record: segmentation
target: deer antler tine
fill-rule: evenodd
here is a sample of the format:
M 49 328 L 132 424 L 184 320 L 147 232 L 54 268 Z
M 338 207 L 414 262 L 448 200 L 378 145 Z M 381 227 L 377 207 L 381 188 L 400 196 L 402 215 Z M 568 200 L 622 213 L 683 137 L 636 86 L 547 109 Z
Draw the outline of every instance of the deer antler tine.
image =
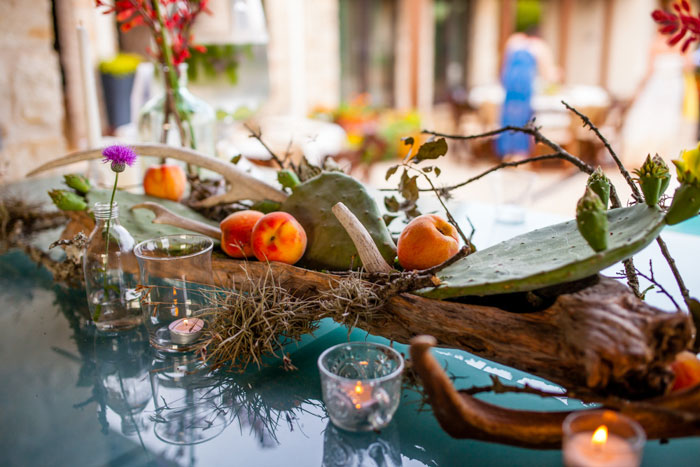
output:
M 229 183 L 229 189 L 225 195 L 220 195 L 214 199 L 210 198 L 200 201 L 201 206 L 211 206 L 219 202 L 231 202 L 243 199 L 259 200 L 266 199 L 282 202 L 288 197 L 285 193 L 272 186 L 245 173 L 229 162 L 205 155 L 190 149 L 159 144 L 133 144 L 133 148 L 139 155 L 177 159 L 216 172 L 223 176 Z M 48 162 L 30 172 L 27 176 L 32 176 L 44 171 L 82 161 L 102 158 L 102 148 L 96 148 L 72 153 L 60 158 Z

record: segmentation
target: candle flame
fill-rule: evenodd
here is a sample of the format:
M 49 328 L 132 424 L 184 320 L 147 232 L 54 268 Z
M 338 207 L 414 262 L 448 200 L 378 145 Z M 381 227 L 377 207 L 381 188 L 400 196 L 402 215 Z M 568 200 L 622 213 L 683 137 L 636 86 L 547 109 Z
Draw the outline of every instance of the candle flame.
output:
M 362 394 L 364 391 L 364 389 L 361 382 L 359 380 L 356 384 L 354 389 L 357 394 Z
M 607 441 L 608 434 L 608 430 L 605 425 L 601 425 L 601 426 L 597 428 L 593 434 L 591 441 L 593 445 L 598 446 L 604 445 Z
M 188 319 L 185 318 L 184 321 L 184 322 L 185 327 L 188 323 Z
M 357 403 L 355 406 L 357 410 L 361 409 L 361 404 Z
M 360 361 L 359 364 L 363 366 L 369 365 L 368 364 L 368 362 L 366 361 Z

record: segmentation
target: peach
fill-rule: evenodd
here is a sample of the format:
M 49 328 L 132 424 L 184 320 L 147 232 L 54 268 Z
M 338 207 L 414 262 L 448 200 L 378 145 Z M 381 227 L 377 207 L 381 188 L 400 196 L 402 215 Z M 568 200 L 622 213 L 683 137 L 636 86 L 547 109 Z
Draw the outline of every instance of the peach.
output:
M 251 243 L 254 254 L 259 261 L 274 261 L 293 264 L 300 260 L 305 251 L 307 243 L 306 232 L 299 222 L 291 215 L 284 212 L 277 211 L 265 215 L 258 220 L 253 229 L 251 237 Z
M 673 383 L 672 391 L 676 391 L 692 387 L 698 385 L 700 382 L 700 361 L 693 352 L 683 351 L 676 355 L 674 362 L 672 362 L 671 367 L 675 375 L 674 385 Z
M 173 165 L 163 164 L 164 165 L 152 166 L 147 169 L 144 178 L 143 184 L 145 193 L 151 196 L 178 201 L 181 199 L 185 192 L 187 184 L 187 178 L 182 167 L 177 165 Z
M 424 214 L 413 219 L 400 234 L 397 247 L 398 261 L 405 270 L 421 270 L 435 266 L 454 256 L 459 251 L 459 242 L 456 228 L 439 216 L 431 214 Z
M 254 227 L 258 220 L 264 216 L 262 212 L 251 210 L 245 210 L 232 213 L 220 222 L 221 238 L 221 247 L 226 254 L 234 258 L 246 258 L 254 256 L 251 244 L 251 235 Z

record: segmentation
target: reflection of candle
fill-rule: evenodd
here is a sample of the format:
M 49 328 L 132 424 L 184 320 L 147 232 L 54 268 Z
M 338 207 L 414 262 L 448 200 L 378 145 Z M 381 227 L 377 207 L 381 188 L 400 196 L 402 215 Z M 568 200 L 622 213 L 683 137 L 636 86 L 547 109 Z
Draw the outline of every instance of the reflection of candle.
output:
M 372 396 L 372 387 L 366 387 L 362 382 L 358 380 L 348 392 L 351 400 L 356 409 L 360 410 L 364 407 L 368 406 L 375 402 Z
M 601 467 L 607 466 L 624 467 L 635 467 L 639 465 L 640 458 L 628 441 L 617 435 L 609 432 L 605 425 L 601 425 L 594 432 L 586 431 L 574 434 L 566 443 L 564 447 L 564 464 L 570 467 L 586 467 L 590 466 Z
M 204 325 L 204 320 L 197 318 L 183 318 L 172 322 L 169 326 L 171 341 L 176 344 L 189 344 L 194 342 L 201 336 Z

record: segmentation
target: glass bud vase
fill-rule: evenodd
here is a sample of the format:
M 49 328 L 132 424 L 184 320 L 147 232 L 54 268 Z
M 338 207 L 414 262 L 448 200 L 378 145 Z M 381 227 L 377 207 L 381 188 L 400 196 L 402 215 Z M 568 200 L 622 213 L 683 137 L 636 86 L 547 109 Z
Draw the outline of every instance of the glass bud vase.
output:
M 161 143 L 164 129 L 169 129 L 165 143 L 169 145 L 189 147 L 208 155 L 215 156 L 215 135 L 216 115 L 214 110 L 208 103 L 192 94 L 188 89 L 187 64 L 181 64 L 178 68 L 179 75 L 176 101 L 185 117 L 182 120 L 185 136 L 185 141 L 181 140 L 179 129 L 174 115 L 170 115 L 166 125 L 164 121 L 164 110 L 166 99 L 165 91 L 147 101 L 139 112 L 138 125 L 139 139 L 144 142 Z M 166 77 L 168 67 L 163 67 L 161 76 Z
M 95 227 L 88 239 L 83 255 L 83 266 L 87 298 L 90 314 L 98 330 L 105 332 L 116 332 L 134 328 L 143 321 L 139 302 L 139 295 L 136 290 L 137 277 L 128 271 L 138 271 L 133 251 L 135 240 L 119 222 L 119 210 L 116 201 L 110 210 L 110 203 L 96 203 L 94 207 Z

